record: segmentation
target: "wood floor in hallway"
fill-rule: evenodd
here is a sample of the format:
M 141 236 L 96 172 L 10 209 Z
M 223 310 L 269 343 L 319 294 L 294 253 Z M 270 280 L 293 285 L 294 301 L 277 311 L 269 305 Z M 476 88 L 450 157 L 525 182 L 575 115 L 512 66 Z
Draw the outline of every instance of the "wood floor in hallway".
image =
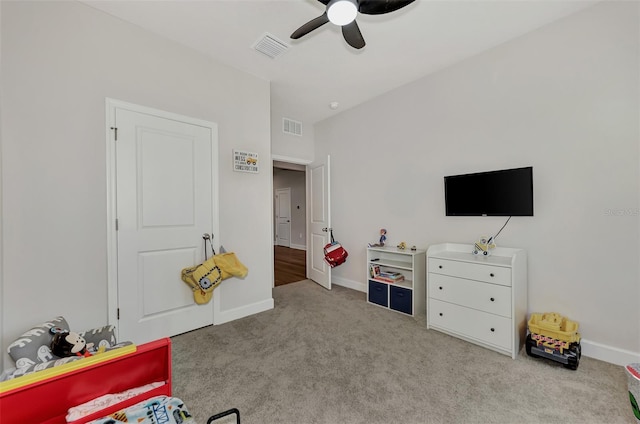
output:
M 306 252 L 307 251 L 280 246 L 274 246 L 274 264 L 275 286 L 278 286 L 300 281 L 306 279 Z

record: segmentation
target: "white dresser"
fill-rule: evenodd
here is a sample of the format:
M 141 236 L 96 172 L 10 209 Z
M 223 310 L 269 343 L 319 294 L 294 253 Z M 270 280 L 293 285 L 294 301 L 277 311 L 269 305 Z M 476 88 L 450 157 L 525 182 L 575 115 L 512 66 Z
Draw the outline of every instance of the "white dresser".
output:
M 473 245 L 446 243 L 431 246 L 427 252 L 427 328 L 435 329 L 510 356 L 515 359 L 525 339 L 527 322 L 527 263 L 526 252 L 521 249 L 499 247 L 491 250 L 491 256 L 473 255 Z

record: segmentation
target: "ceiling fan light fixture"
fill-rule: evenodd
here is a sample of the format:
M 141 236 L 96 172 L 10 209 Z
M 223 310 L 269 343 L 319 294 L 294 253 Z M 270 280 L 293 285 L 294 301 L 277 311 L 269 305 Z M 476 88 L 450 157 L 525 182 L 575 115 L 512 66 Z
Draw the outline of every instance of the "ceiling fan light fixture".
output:
M 327 6 L 327 14 L 329 21 L 338 26 L 344 26 L 354 21 L 357 15 L 358 10 L 357 5 L 355 0 L 331 0 Z

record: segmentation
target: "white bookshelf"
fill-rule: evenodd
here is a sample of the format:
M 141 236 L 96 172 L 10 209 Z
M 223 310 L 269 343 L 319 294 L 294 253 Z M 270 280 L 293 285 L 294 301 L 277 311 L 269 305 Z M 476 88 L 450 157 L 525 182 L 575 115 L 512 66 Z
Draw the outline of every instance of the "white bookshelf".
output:
M 367 291 L 367 302 L 394 311 L 413 316 L 425 313 L 426 251 L 422 250 L 399 249 L 395 247 L 368 247 L 367 252 L 367 274 L 368 278 Z M 396 272 L 403 275 L 404 280 L 397 282 L 386 281 L 371 275 L 372 267 L 377 267 L 384 272 Z

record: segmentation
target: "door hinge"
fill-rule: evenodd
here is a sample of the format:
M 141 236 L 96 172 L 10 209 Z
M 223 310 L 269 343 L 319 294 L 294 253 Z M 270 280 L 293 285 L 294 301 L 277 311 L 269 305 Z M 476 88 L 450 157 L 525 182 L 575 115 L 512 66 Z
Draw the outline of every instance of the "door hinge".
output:
M 113 131 L 114 129 L 114 136 L 116 142 L 117 140 L 118 128 L 116 127 L 110 127 Z
M 120 317 L 120 310 L 121 309 L 117 308 L 117 318 L 119 321 Z
M 115 221 L 115 230 L 118 231 L 119 229 L 119 222 L 117 218 Z

